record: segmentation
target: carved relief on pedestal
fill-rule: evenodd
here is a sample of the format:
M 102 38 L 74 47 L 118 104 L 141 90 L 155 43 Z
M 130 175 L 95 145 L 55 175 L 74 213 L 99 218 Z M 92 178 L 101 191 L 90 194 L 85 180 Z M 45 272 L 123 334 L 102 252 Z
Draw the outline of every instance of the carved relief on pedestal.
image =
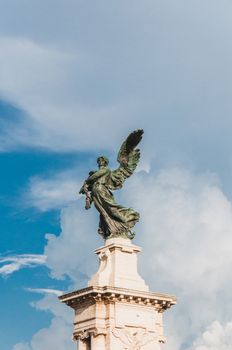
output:
M 157 338 L 155 334 L 144 329 L 139 328 L 131 330 L 130 329 L 125 327 L 123 328 L 117 328 L 115 327 L 112 331 L 112 332 L 115 337 L 120 339 L 120 340 L 124 345 L 124 350 L 141 350 L 143 346 L 144 346 L 148 344 L 157 340 Z

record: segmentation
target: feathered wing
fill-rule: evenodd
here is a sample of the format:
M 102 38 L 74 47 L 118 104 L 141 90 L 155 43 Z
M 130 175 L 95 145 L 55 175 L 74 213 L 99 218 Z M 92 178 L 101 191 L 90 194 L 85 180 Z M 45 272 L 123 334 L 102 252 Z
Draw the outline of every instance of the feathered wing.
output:
M 109 187 L 113 190 L 121 188 L 125 180 L 132 175 L 139 161 L 140 157 L 140 150 L 135 148 L 142 139 L 143 131 L 142 129 L 137 129 L 131 133 L 123 143 L 119 151 L 117 159 L 120 165 L 119 168 L 111 172 L 111 175 L 109 183 Z

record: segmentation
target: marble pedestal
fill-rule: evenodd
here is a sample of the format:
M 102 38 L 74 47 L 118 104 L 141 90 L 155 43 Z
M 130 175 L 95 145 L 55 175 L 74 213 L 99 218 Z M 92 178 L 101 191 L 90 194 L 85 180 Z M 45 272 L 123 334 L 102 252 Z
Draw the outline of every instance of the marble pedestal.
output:
M 163 334 L 163 312 L 177 302 L 174 296 L 150 292 L 144 281 L 139 275 L 137 271 L 137 254 L 141 249 L 133 244 L 128 239 L 108 239 L 104 246 L 96 250 L 99 258 L 99 269 L 89 282 L 87 288 L 80 290 L 61 296 L 60 300 L 75 310 L 73 338 L 78 341 L 79 345 L 78 350 L 159 350 L 161 344 L 165 342 L 165 338 Z

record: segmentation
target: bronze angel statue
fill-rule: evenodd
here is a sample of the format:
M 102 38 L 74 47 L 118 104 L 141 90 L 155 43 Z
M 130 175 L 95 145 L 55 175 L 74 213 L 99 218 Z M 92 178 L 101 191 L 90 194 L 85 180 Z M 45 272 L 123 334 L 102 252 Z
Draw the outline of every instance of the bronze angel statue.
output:
M 88 177 L 81 188 L 79 193 L 86 195 L 86 209 L 90 209 L 92 201 L 100 214 L 100 219 L 98 233 L 102 235 L 104 239 L 115 237 L 123 237 L 132 239 L 134 236 L 132 229 L 139 220 L 139 214 L 131 208 L 127 208 L 117 204 L 111 191 L 112 191 L 122 188 L 124 181 L 132 175 L 140 159 L 140 150 L 136 148 L 142 138 L 143 132 L 141 128 L 131 133 L 123 143 L 119 151 L 118 156 L 119 167 L 115 170 L 111 170 L 108 166 L 109 161 L 104 155 L 97 158 L 99 170 L 93 171 L 90 172 Z

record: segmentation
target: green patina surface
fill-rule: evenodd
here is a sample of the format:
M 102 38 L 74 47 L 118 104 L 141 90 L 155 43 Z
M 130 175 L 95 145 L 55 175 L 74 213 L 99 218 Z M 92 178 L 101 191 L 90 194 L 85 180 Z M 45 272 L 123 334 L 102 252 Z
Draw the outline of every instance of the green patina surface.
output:
M 80 190 L 80 193 L 86 195 L 86 203 L 85 208 L 88 210 L 93 202 L 100 215 L 98 233 L 102 235 L 104 239 L 115 237 L 123 237 L 132 239 L 135 235 L 132 230 L 134 226 L 139 220 L 139 213 L 135 211 L 131 208 L 127 208 L 116 203 L 115 199 L 111 191 L 112 191 L 122 188 L 125 180 L 132 175 L 140 159 L 140 150 L 135 148 L 141 140 L 143 133 L 143 129 L 138 129 L 131 133 L 123 143 L 119 151 L 118 156 L 119 167 L 115 170 L 111 170 L 108 166 L 109 160 L 104 156 L 98 157 L 97 161 L 99 169 L 95 171 L 91 171 Z

